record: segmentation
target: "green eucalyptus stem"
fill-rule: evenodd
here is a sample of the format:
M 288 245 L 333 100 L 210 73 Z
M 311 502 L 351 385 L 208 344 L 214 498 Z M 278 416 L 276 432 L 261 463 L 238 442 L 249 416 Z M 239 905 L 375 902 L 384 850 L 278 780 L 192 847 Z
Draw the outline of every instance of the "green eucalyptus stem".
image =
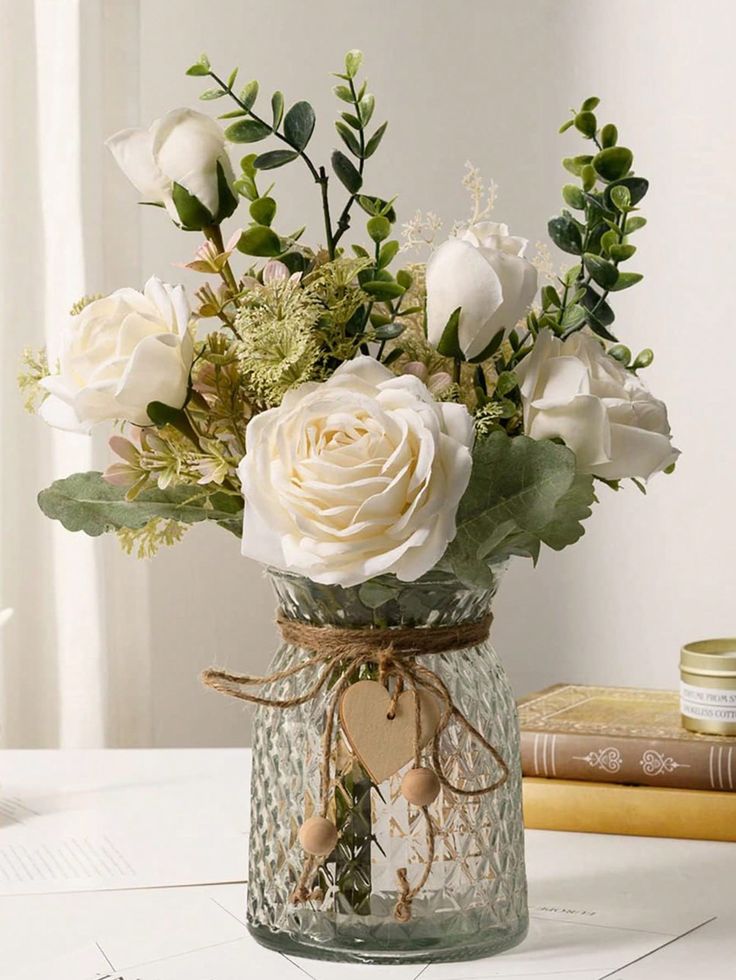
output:
M 236 95 L 231 86 L 210 69 L 208 74 L 235 102 L 242 109 L 255 121 L 269 128 L 274 135 L 298 154 L 303 160 L 314 180 L 320 187 L 325 227 L 327 249 L 331 260 L 335 255 L 335 244 L 330 215 L 328 193 L 328 176 L 323 166 L 318 169 L 303 149 L 296 146 L 289 140 L 287 136 L 270 125 L 250 108 Z
M 619 228 L 619 243 L 623 243 L 625 236 L 625 230 L 627 218 L 626 212 L 621 212 L 621 221 L 617 223 Z M 591 311 L 590 310 L 592 316 L 606 300 L 611 290 L 605 289 Z M 619 259 L 611 259 L 613 264 L 617 269 L 619 265 Z
M 358 172 L 362 179 L 365 162 L 365 130 L 362 122 L 357 94 L 352 76 L 349 80 L 350 91 L 353 98 L 353 105 L 355 109 L 357 118 L 361 124 L 358 133 L 360 153 L 358 168 Z M 335 247 L 340 239 L 348 229 L 350 225 L 350 211 L 354 202 L 358 195 L 353 192 L 349 197 L 339 217 L 336 230 L 333 241 Z

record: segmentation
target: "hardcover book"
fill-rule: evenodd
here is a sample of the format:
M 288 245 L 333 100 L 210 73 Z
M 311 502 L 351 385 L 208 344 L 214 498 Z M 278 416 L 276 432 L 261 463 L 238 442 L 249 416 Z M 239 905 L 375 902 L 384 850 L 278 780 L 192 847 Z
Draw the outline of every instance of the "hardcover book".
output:
M 723 791 L 712 791 L 707 794 L 691 789 L 627 785 L 529 777 L 524 777 L 523 783 L 524 821 L 527 829 L 729 841 L 736 840 L 736 794 Z
M 666 691 L 559 684 L 523 698 L 519 703 L 523 776 L 725 791 L 736 790 L 736 738 L 691 733 L 681 726 L 679 696 L 676 692 Z

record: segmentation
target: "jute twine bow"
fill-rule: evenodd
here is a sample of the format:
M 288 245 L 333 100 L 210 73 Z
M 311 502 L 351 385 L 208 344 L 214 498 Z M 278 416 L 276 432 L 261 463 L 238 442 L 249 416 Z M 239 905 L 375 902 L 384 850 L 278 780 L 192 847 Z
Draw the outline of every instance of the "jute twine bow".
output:
M 389 677 L 395 677 L 395 684 L 388 712 L 389 719 L 395 711 L 399 696 L 406 687 L 414 691 L 415 720 L 413 746 L 415 767 L 421 766 L 421 710 L 419 690 L 423 689 L 436 697 L 441 705 L 440 719 L 431 742 L 432 767 L 441 785 L 454 794 L 471 797 L 489 794 L 505 783 L 509 774 L 508 766 L 493 745 L 485 739 L 456 706 L 446 685 L 436 673 L 417 661 L 421 658 L 451 651 L 459 652 L 487 640 L 493 616 L 489 614 L 476 621 L 453 626 L 374 628 L 346 628 L 331 626 L 317 626 L 287 618 L 280 612 L 276 622 L 285 642 L 311 652 L 310 656 L 284 669 L 265 676 L 237 675 L 212 667 L 202 673 L 203 683 L 223 694 L 249 702 L 279 709 L 291 708 L 312 701 L 329 683 L 333 685 L 326 709 L 321 744 L 319 815 L 326 820 L 330 804 L 331 776 L 330 772 L 336 712 L 343 694 L 354 681 L 360 666 L 372 663 L 378 666 L 380 680 L 387 688 Z M 453 785 L 443 771 L 440 749 L 440 737 L 451 721 L 457 723 L 482 745 L 499 767 L 501 774 L 494 782 L 477 789 L 470 789 Z M 422 875 L 413 887 L 409 885 L 406 868 L 397 868 L 398 898 L 394 912 L 395 919 L 402 922 L 410 920 L 412 901 L 428 881 L 435 853 L 435 832 L 428 806 L 422 806 L 427 836 L 427 855 Z M 316 678 L 303 693 L 289 698 L 266 697 L 243 689 L 273 684 L 314 668 L 320 668 Z M 308 854 L 291 899 L 297 904 L 322 897 L 320 890 L 311 887 L 323 856 Z

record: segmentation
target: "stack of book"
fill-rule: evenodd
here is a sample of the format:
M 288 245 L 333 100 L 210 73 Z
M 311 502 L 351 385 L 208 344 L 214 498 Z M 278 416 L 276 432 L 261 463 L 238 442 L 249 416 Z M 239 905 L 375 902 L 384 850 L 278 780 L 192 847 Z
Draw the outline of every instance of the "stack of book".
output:
M 694 734 L 680 727 L 679 695 L 675 692 L 572 685 L 556 685 L 519 701 L 525 823 L 528 828 L 716 840 L 736 840 L 736 738 Z

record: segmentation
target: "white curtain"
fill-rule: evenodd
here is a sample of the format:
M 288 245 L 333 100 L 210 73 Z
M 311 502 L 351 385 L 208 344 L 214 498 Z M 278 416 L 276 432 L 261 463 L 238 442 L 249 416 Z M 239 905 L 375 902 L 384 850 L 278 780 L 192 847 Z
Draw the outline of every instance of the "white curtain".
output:
M 138 4 L 84 0 L 0 0 L 0 104 L 4 124 L 0 152 L 0 186 L 3 195 L 0 240 L 1 443 L 0 448 L 0 606 L 14 606 L 15 614 L 2 633 L 0 653 L 0 745 L 84 747 L 146 744 L 151 734 L 146 568 L 118 555 L 115 543 L 90 539 L 46 520 L 37 508 L 36 493 L 55 479 L 76 471 L 101 467 L 105 436 L 91 438 L 53 431 L 24 413 L 15 380 L 20 349 L 46 344 L 53 359 L 59 325 L 72 304 L 85 294 L 105 291 L 122 282 L 137 282 L 137 226 L 117 218 L 115 197 L 107 193 L 108 167 L 102 140 L 110 131 L 138 121 Z

